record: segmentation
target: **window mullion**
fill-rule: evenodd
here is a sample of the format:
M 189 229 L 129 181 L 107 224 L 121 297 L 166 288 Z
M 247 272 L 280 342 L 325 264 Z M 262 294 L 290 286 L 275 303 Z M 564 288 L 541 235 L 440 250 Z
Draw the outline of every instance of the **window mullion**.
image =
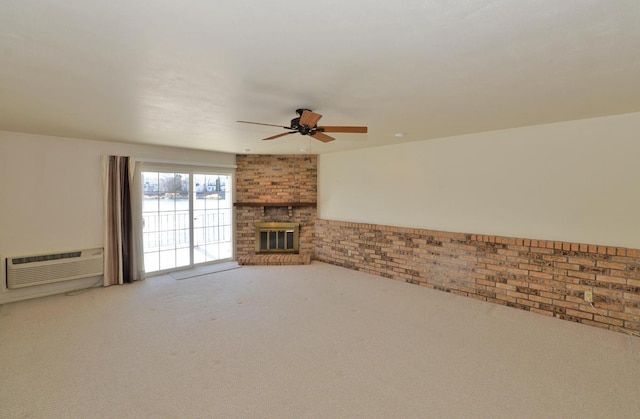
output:
M 196 193 L 195 184 L 195 176 L 192 170 L 189 174 L 190 178 L 189 201 L 189 227 L 190 253 L 190 266 L 194 266 L 194 254 L 195 248 L 194 243 L 194 238 L 195 234 L 194 229 L 194 198 Z

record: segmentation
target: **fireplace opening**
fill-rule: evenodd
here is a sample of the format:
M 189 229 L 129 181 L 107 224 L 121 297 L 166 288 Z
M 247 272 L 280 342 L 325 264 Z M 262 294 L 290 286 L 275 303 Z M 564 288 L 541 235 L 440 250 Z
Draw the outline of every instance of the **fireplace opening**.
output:
M 299 253 L 299 223 L 279 222 L 268 222 L 266 223 L 257 223 L 255 227 L 256 231 L 256 253 Z

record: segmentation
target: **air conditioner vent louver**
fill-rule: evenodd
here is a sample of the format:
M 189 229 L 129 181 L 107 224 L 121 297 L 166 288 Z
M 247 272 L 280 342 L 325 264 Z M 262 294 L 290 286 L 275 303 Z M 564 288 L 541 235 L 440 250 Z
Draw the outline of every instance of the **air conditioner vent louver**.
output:
M 95 276 L 103 275 L 103 249 L 99 248 L 72 252 L 54 253 L 7 258 L 7 288 L 12 289 Z
M 26 257 L 12 258 L 11 261 L 14 265 L 26 263 L 45 261 L 62 259 L 71 258 L 76 258 L 81 256 L 82 252 L 78 251 L 79 252 L 63 253 L 52 254 L 44 255 L 32 256 Z

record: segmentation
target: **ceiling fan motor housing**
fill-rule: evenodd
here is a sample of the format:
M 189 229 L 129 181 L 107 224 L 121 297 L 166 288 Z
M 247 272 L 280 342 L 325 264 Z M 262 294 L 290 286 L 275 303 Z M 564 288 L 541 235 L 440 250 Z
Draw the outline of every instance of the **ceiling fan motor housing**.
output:
M 300 116 L 291 120 L 291 128 L 297 130 L 302 135 L 313 135 L 315 132 L 315 126 L 300 125 L 300 120 L 302 116 L 305 111 L 312 112 L 310 109 L 300 108 L 296 109 L 296 113 Z
M 299 127 L 300 116 L 291 120 L 291 125 L 289 126 L 293 129 L 298 129 Z

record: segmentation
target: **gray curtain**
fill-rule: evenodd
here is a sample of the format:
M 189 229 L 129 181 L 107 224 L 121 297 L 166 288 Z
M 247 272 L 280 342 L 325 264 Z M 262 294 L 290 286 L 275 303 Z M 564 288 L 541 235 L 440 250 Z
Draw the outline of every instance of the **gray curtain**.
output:
M 140 189 L 136 182 L 139 178 L 139 173 L 136 169 L 136 162 L 128 156 L 106 156 L 103 162 L 104 170 L 105 208 L 105 253 L 104 286 L 127 283 L 143 279 L 144 275 L 140 222 L 141 212 L 139 211 Z

